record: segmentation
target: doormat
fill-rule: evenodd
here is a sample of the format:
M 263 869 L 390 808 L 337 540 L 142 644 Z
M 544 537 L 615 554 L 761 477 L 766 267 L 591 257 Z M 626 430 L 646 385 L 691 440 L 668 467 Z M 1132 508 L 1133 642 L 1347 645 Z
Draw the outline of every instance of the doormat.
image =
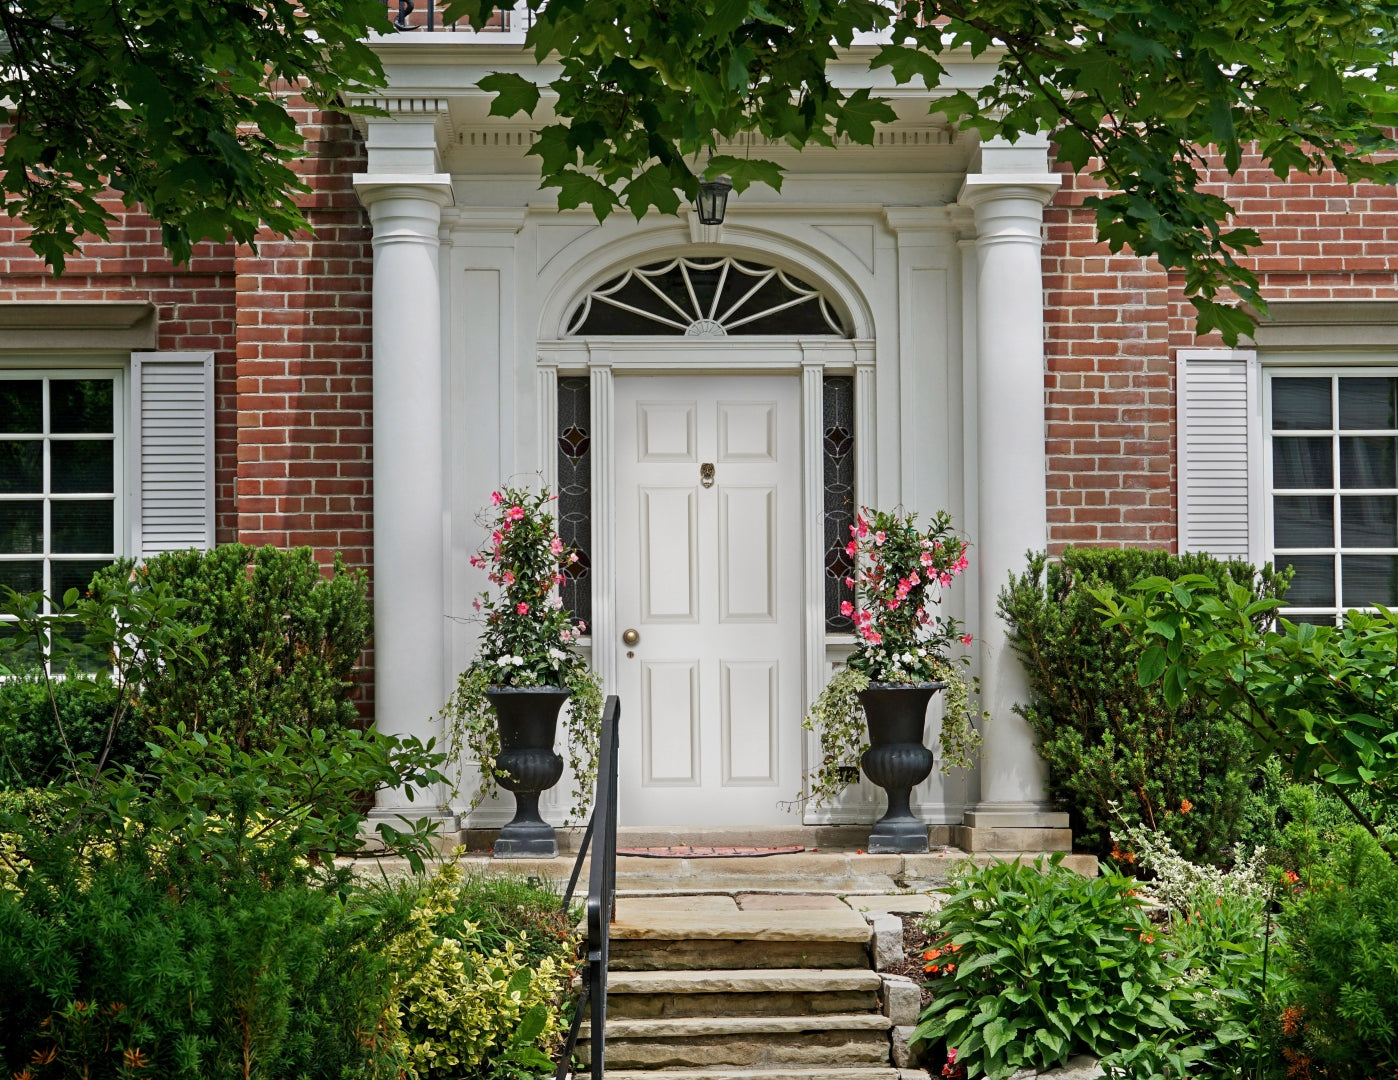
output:
M 806 849 L 802 846 L 757 847 L 745 846 L 699 846 L 677 845 L 662 847 L 630 847 L 617 849 L 617 855 L 624 856 L 652 858 L 750 858 L 799 853 Z

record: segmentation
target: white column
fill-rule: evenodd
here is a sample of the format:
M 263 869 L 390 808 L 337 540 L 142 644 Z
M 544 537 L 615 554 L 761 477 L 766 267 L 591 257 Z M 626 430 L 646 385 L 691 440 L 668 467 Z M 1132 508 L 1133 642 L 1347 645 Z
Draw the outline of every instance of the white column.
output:
M 442 739 L 438 714 L 444 702 L 446 621 L 444 566 L 442 321 L 439 315 L 439 230 L 442 208 L 451 202 L 450 178 L 442 174 L 356 175 L 355 186 L 373 224 L 373 410 L 375 716 L 378 729 L 395 735 Z M 412 803 L 401 790 L 379 792 L 374 816 L 428 816 L 439 813 L 440 792 L 418 793 Z
M 964 816 L 969 829 L 1066 829 L 1067 815 L 1048 812 L 1045 765 L 1036 752 L 1032 732 L 1013 707 L 1029 698 L 1023 667 L 1006 640 L 1006 626 L 997 614 L 997 597 L 1011 573 L 1023 572 L 1027 550 L 1043 550 L 1047 542 L 1043 290 L 1041 243 L 1043 208 L 1059 185 L 1058 177 L 1045 171 L 1043 149 L 1038 149 L 1038 173 L 982 173 L 968 175 L 959 200 L 975 213 L 977 277 L 977 387 L 978 532 L 973 553 L 979 563 L 980 652 L 983 705 L 992 718 L 984 724 L 981 766 L 981 802 Z M 1020 165 L 1029 148 L 1007 149 Z

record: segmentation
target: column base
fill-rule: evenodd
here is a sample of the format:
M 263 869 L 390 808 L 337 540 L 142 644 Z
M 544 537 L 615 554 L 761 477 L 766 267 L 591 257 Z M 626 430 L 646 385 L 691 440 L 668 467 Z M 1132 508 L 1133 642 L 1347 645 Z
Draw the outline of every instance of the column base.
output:
M 997 852 L 1071 852 L 1072 836 L 1067 813 L 1048 810 L 1034 804 L 1005 805 L 1001 804 L 980 807 L 966 812 L 962 825 L 953 828 L 954 842 L 963 850 L 974 853 Z

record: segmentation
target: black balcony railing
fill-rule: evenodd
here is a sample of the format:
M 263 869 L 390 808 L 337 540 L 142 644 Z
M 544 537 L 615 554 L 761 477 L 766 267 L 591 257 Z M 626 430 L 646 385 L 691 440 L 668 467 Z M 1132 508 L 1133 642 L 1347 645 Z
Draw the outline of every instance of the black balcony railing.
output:
M 532 14 L 525 3 L 503 8 L 496 8 L 491 18 L 483 26 L 475 27 L 465 20 L 447 22 L 440 18 L 437 9 L 437 0 L 386 0 L 393 17 L 393 26 L 400 31 L 432 31 L 439 30 L 522 35 L 532 21 Z
M 586 958 L 581 992 L 559 1062 L 555 1080 L 563 1080 L 572 1071 L 572 1057 L 584 1016 L 589 1019 L 590 1080 L 604 1080 L 606 1040 L 605 1036 L 610 927 L 615 918 L 616 876 L 617 772 L 620 704 L 615 695 L 607 697 L 602 718 L 595 802 L 563 900 L 563 911 L 567 913 L 589 848 L 593 844 L 586 905 Z

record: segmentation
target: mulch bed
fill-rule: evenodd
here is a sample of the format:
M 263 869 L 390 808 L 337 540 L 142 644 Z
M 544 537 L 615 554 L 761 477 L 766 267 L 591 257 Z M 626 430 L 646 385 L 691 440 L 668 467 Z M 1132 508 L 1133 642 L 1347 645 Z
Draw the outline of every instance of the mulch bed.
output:
M 905 914 L 900 916 L 903 923 L 903 943 L 906 958 L 902 966 L 892 969 L 891 974 L 905 975 L 922 985 L 921 998 L 922 1007 L 926 1007 L 933 998 L 926 982 L 928 977 L 924 969 L 923 953 L 931 947 L 931 937 L 921 929 L 922 915 Z

